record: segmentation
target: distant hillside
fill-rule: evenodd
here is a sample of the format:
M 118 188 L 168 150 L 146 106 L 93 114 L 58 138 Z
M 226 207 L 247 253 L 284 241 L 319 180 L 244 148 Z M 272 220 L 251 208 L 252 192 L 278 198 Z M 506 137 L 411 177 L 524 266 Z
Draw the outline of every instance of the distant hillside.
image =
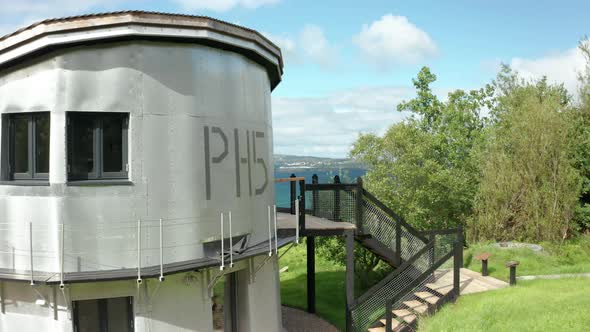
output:
M 284 170 L 309 169 L 366 169 L 365 165 L 346 158 L 339 159 L 307 156 L 300 156 L 276 154 L 274 157 L 274 165 L 275 169 Z

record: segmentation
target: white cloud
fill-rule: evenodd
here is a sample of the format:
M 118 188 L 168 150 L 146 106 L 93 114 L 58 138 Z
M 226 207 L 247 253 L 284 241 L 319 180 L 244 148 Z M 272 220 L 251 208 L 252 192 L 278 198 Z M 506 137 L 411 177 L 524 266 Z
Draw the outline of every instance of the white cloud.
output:
M 174 0 L 172 1 L 180 5 L 187 10 L 202 10 L 202 9 L 215 11 L 222 12 L 230 10 L 236 7 L 243 7 L 249 9 L 253 9 L 257 8 L 261 6 L 275 4 L 281 0 Z
M 361 88 L 334 92 L 326 96 L 311 98 L 295 98 L 273 97 L 273 124 L 275 153 L 337 157 L 347 156 L 351 146 L 360 133 L 370 133 L 383 134 L 390 125 L 403 119 L 406 115 L 396 111 L 396 106 L 400 101 L 410 98 L 414 95 L 414 89 L 409 87 L 381 87 L 379 88 Z
M 56 0 L 52 1 L 40 0 L 0 0 L 0 35 L 12 32 L 35 22 L 51 18 L 56 18 L 73 15 L 83 14 L 91 12 L 111 10 L 124 3 L 135 2 L 138 0 L 128 0 L 124 1 L 118 0 Z
M 270 40 L 280 48 L 285 62 L 289 64 L 296 63 L 300 62 L 300 56 L 297 49 L 295 40 L 286 36 L 279 36 L 266 32 L 261 32 L 264 36 Z
M 512 58 L 509 63 L 512 68 L 520 73 L 523 78 L 539 78 L 546 76 L 549 81 L 553 83 L 563 83 L 570 93 L 575 94 L 577 93 L 578 80 L 577 82 L 578 73 L 584 69 L 585 63 L 584 57 L 579 49 L 575 47 L 562 52 L 558 52 L 541 57 L 532 59 L 522 58 Z
M 322 28 L 316 25 L 308 24 L 294 37 L 284 35 L 280 36 L 265 32 L 262 33 L 279 47 L 280 47 L 287 64 L 315 63 L 325 68 L 331 68 L 338 64 L 339 56 L 336 49 L 327 39 Z
M 360 32 L 353 37 L 353 41 L 360 49 L 365 58 L 372 64 L 381 69 L 387 69 L 398 64 L 415 64 L 438 54 L 438 49 L 436 44 L 428 34 L 409 21 L 405 16 L 396 16 L 389 14 L 370 24 L 364 24 Z
M 325 67 L 329 67 L 335 64 L 336 57 L 336 51 L 329 43 L 326 38 L 323 31 L 319 26 L 308 24 L 302 29 L 300 36 L 300 43 L 305 55 L 317 63 Z

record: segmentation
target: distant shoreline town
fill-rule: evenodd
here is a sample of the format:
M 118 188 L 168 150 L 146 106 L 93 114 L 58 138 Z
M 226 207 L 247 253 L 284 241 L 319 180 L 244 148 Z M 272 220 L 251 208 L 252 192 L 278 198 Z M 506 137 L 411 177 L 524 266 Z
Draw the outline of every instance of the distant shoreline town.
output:
M 326 158 L 322 157 L 300 156 L 276 154 L 274 157 L 274 167 L 276 171 L 312 170 L 335 169 L 366 169 L 366 165 L 363 164 L 350 159 L 342 158 Z

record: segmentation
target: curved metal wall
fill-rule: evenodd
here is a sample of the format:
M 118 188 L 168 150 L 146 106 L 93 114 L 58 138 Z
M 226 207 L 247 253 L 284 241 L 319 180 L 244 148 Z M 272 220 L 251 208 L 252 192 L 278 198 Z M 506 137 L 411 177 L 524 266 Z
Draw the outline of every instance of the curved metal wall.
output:
M 28 222 L 33 223 L 33 270 L 59 272 L 61 227 L 64 227 L 64 272 L 137 268 L 137 220 L 141 219 L 141 266 L 159 265 L 159 219 L 163 218 L 164 264 L 203 257 L 203 243 L 220 239 L 220 212 L 233 211 L 232 235 L 250 234 L 250 244 L 268 240 L 267 206 L 274 204 L 272 164 L 272 133 L 269 78 L 264 68 L 239 54 L 198 45 L 140 41 L 81 47 L 50 54 L 13 71 L 0 73 L 0 113 L 51 111 L 50 186 L 27 186 L 0 185 L 0 268 L 29 270 L 30 259 Z M 129 133 L 129 174 L 132 185 L 112 186 L 72 186 L 67 184 L 66 137 L 66 111 L 105 112 L 126 112 L 130 114 Z M 226 222 L 225 237 L 229 236 Z

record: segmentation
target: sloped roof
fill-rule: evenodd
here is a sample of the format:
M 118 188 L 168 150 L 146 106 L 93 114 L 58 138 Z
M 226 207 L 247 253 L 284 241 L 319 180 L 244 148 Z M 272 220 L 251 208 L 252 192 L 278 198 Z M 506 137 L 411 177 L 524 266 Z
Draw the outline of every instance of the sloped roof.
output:
M 240 53 L 265 66 L 269 74 L 272 89 L 280 82 L 283 71 L 283 61 L 280 48 L 257 31 L 209 17 L 192 15 L 130 10 L 47 19 L 30 25 L 0 38 L 0 68 L 6 67 L 45 52 L 58 48 L 81 44 L 96 43 L 125 38 L 130 39 L 136 38 L 147 39 L 153 38 L 162 39 L 167 38 L 204 44 Z

